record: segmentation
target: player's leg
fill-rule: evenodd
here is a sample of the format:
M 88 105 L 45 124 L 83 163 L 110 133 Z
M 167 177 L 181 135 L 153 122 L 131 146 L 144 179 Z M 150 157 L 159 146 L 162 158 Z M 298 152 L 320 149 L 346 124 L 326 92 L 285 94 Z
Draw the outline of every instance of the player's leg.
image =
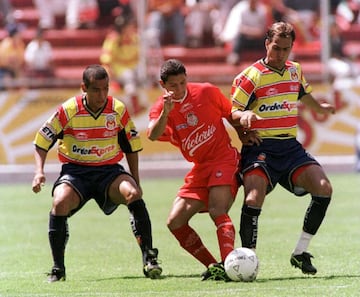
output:
M 180 197 L 176 197 L 174 201 L 167 220 L 167 225 L 170 231 L 175 237 L 178 241 L 181 247 L 183 248 L 190 254 L 206 267 L 213 263 L 217 262 L 213 255 L 209 251 L 204 245 L 200 237 L 192 227 L 188 224 L 190 219 L 197 213 L 202 210 L 205 206 L 201 200 L 193 199 L 188 199 Z
M 255 250 L 256 248 L 258 231 L 258 218 L 261 212 L 261 209 L 266 195 L 269 182 L 267 176 L 263 170 L 259 168 L 255 169 L 245 172 L 243 179 L 244 195 L 245 195 L 241 213 L 240 224 L 240 235 L 243 247 L 251 248 Z
M 54 188 L 53 195 L 53 202 L 51 211 L 49 217 L 49 225 L 48 236 L 53 258 L 53 267 L 49 275 L 48 281 L 52 282 L 65 280 L 66 276 L 64 259 L 65 249 L 69 236 L 67 219 L 71 211 L 79 206 L 80 202 L 80 198 L 74 189 L 68 183 L 60 183 Z
M 143 271 L 146 276 L 152 278 L 159 278 L 162 270 L 157 261 L 158 252 L 157 248 L 153 248 L 152 235 L 152 229 L 150 217 L 144 201 L 142 198 L 142 193 L 141 188 L 139 188 L 134 179 L 129 174 L 120 174 L 110 185 L 108 191 L 108 195 L 111 201 L 116 204 L 123 204 L 127 205 L 130 215 L 130 224 L 134 235 L 138 243 L 142 253 L 144 267 Z
M 309 244 L 312 238 L 317 232 L 326 214 L 327 209 L 331 199 L 332 193 L 332 187 L 330 182 L 323 170 L 321 166 L 313 164 L 301 167 L 293 174 L 293 182 L 295 186 L 302 188 L 307 192 L 311 194 L 311 201 L 306 211 L 303 224 L 303 229 L 297 244 L 292 254 L 291 260 L 291 264 L 301 269 L 303 273 L 314 274 L 318 271 L 316 269 L 311 263 L 312 255 L 307 252 Z
M 209 189 L 209 205 L 208 207 L 210 216 L 214 222 L 217 228 L 217 235 L 221 258 L 221 261 L 224 262 L 227 255 L 234 249 L 235 235 L 235 229 L 232 221 L 228 214 L 234 200 L 234 196 L 231 190 L 231 185 L 223 185 L 221 186 L 214 186 Z
M 224 262 L 228 254 L 234 249 L 235 235 L 235 229 L 232 221 L 228 214 L 228 212 L 235 198 L 238 188 L 237 180 L 234 180 L 233 189 L 231 185 L 221 185 L 211 186 L 209 189 L 209 195 L 208 208 L 209 214 L 217 229 L 216 231 L 221 258 L 221 262 L 217 263 L 213 263 L 208 266 L 206 271 L 202 273 L 202 280 L 221 280 L 228 281 L 229 279 L 224 268 Z M 232 178 L 229 179 L 231 182 Z

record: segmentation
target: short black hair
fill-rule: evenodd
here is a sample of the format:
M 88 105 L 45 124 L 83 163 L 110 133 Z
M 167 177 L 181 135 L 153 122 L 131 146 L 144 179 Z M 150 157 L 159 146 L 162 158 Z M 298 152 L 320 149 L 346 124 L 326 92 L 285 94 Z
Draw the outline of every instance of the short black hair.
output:
M 161 67 L 160 72 L 160 78 L 165 84 L 170 76 L 174 75 L 185 74 L 186 76 L 186 69 L 183 63 L 180 61 L 176 59 L 170 59 L 166 61 L 165 61 Z
M 104 67 L 98 64 L 94 64 L 86 67 L 83 73 L 83 82 L 87 88 L 89 86 L 93 80 L 100 80 L 104 79 L 109 78 L 108 74 Z
M 15 23 L 9 23 L 6 27 L 6 29 L 8 33 L 9 36 L 12 37 L 19 32 L 19 26 Z

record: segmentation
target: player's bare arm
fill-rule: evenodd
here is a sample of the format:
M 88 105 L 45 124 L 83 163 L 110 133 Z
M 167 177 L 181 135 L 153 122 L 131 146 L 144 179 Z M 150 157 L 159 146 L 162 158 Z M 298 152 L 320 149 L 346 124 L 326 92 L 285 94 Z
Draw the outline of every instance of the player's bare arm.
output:
M 302 97 L 301 98 L 301 102 L 310 108 L 318 113 L 323 114 L 334 114 L 335 112 L 336 111 L 334 106 L 326 102 L 320 103 L 310 94 L 307 94 Z
M 167 114 L 173 109 L 174 105 L 175 96 L 174 98 L 174 92 L 166 90 L 164 95 L 163 96 L 164 103 L 163 112 Z
M 236 131 L 238 136 L 242 143 L 242 145 L 259 145 L 262 141 L 261 137 L 259 136 L 257 131 L 255 130 L 249 130 L 241 126 L 239 120 L 233 120 L 231 117 L 228 121 Z
M 239 138 L 241 141 L 242 145 L 248 146 L 255 145 L 259 146 L 261 144 L 262 140 L 257 131 L 255 130 L 247 130 L 240 126 L 236 126 L 234 127 L 237 133 Z
M 127 153 L 125 154 L 129 169 L 129 170 L 131 174 L 134 178 L 138 185 L 140 185 L 139 170 L 139 162 L 138 153 L 136 152 L 132 153 Z
M 246 129 L 250 129 L 251 127 L 252 122 L 258 120 L 259 120 L 263 119 L 252 111 L 250 110 L 243 111 L 237 110 L 232 113 L 232 118 L 235 122 L 236 121 L 238 120 L 241 126 Z
M 157 119 L 153 120 L 150 121 L 148 128 L 148 138 L 153 141 L 157 140 L 163 133 L 165 130 L 167 122 L 167 119 L 168 115 L 173 108 L 174 107 L 173 96 L 173 92 L 169 92 L 167 90 L 166 92 L 163 96 L 164 102 L 163 109 L 160 115 Z
M 46 178 L 44 172 L 44 166 L 46 159 L 47 155 L 47 151 L 44 150 L 36 146 L 35 149 L 34 155 L 35 161 L 35 173 L 32 184 L 32 190 L 35 194 L 41 191 L 41 187 L 45 184 Z

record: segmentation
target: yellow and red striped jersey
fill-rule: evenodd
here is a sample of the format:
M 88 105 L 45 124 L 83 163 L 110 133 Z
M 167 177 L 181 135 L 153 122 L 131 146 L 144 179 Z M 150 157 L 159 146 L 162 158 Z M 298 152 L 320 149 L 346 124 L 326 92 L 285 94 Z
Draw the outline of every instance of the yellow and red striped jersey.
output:
M 239 74 L 234 78 L 231 90 L 231 96 L 233 103 L 232 111 L 241 110 L 251 110 L 263 118 L 263 120 L 259 120 L 252 123 L 252 129 L 257 130 L 261 138 L 271 138 L 286 137 L 291 138 L 296 137 L 297 131 L 298 107 L 298 101 L 303 95 L 312 91 L 311 87 L 304 78 L 300 64 L 292 61 L 287 61 L 283 70 L 281 71 L 272 68 L 265 64 L 263 60 L 259 60 Z
M 129 115 L 125 105 L 120 101 L 108 95 L 106 104 L 100 114 L 95 115 L 88 111 L 85 104 L 86 100 L 84 96 L 77 96 L 69 99 L 59 106 L 57 110 L 45 123 L 36 134 L 34 142 L 35 145 L 47 151 L 58 141 L 58 157 L 61 163 L 72 163 L 93 166 L 97 166 L 118 163 L 123 157 L 123 153 L 127 153 L 136 152 L 142 150 L 141 140 L 134 124 Z
M 139 40 L 137 32 L 134 29 L 134 32 L 123 35 L 116 32 L 112 32 L 107 35 L 103 43 L 102 48 L 102 52 L 100 56 L 100 62 L 104 65 L 108 66 L 115 79 L 116 78 L 120 77 L 126 70 L 131 69 L 136 69 L 139 63 Z

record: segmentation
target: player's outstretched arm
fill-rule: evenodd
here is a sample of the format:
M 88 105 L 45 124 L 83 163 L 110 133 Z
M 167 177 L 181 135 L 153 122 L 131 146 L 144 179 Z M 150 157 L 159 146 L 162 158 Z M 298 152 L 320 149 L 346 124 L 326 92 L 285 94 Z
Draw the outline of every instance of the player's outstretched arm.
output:
M 125 156 L 128 164 L 129 170 L 136 182 L 139 186 L 140 188 L 140 184 L 139 167 L 139 159 L 138 152 L 133 152 L 135 153 L 126 153 Z
M 262 141 L 261 137 L 259 136 L 257 131 L 255 130 L 250 130 L 245 128 L 241 125 L 240 124 L 240 120 L 242 113 L 241 111 L 235 111 L 234 113 L 233 111 L 231 118 L 228 120 L 235 130 L 236 130 L 237 134 L 243 145 L 259 145 Z
M 250 129 L 253 121 L 261 120 L 262 118 L 250 110 L 240 111 L 241 110 L 237 110 L 233 112 L 232 113 L 232 120 L 235 121 L 239 121 L 240 125 L 244 128 L 246 129 Z
M 158 139 L 164 132 L 166 128 L 168 115 L 173 108 L 174 107 L 173 96 L 173 92 L 169 92 L 167 90 L 163 96 L 163 109 L 159 117 L 156 119 L 151 120 L 149 124 L 147 134 L 149 139 L 153 141 Z
M 46 151 L 42 149 L 37 146 L 35 146 L 34 159 L 35 157 L 35 174 L 32 183 L 32 190 L 35 194 L 41 191 L 41 187 L 45 184 L 46 178 L 44 172 L 44 166 L 46 159 L 47 155 L 47 151 Z
M 310 108 L 318 113 L 323 114 L 334 114 L 335 112 L 336 111 L 334 106 L 326 102 L 320 103 L 310 94 L 307 94 L 302 97 L 301 98 L 301 102 Z

